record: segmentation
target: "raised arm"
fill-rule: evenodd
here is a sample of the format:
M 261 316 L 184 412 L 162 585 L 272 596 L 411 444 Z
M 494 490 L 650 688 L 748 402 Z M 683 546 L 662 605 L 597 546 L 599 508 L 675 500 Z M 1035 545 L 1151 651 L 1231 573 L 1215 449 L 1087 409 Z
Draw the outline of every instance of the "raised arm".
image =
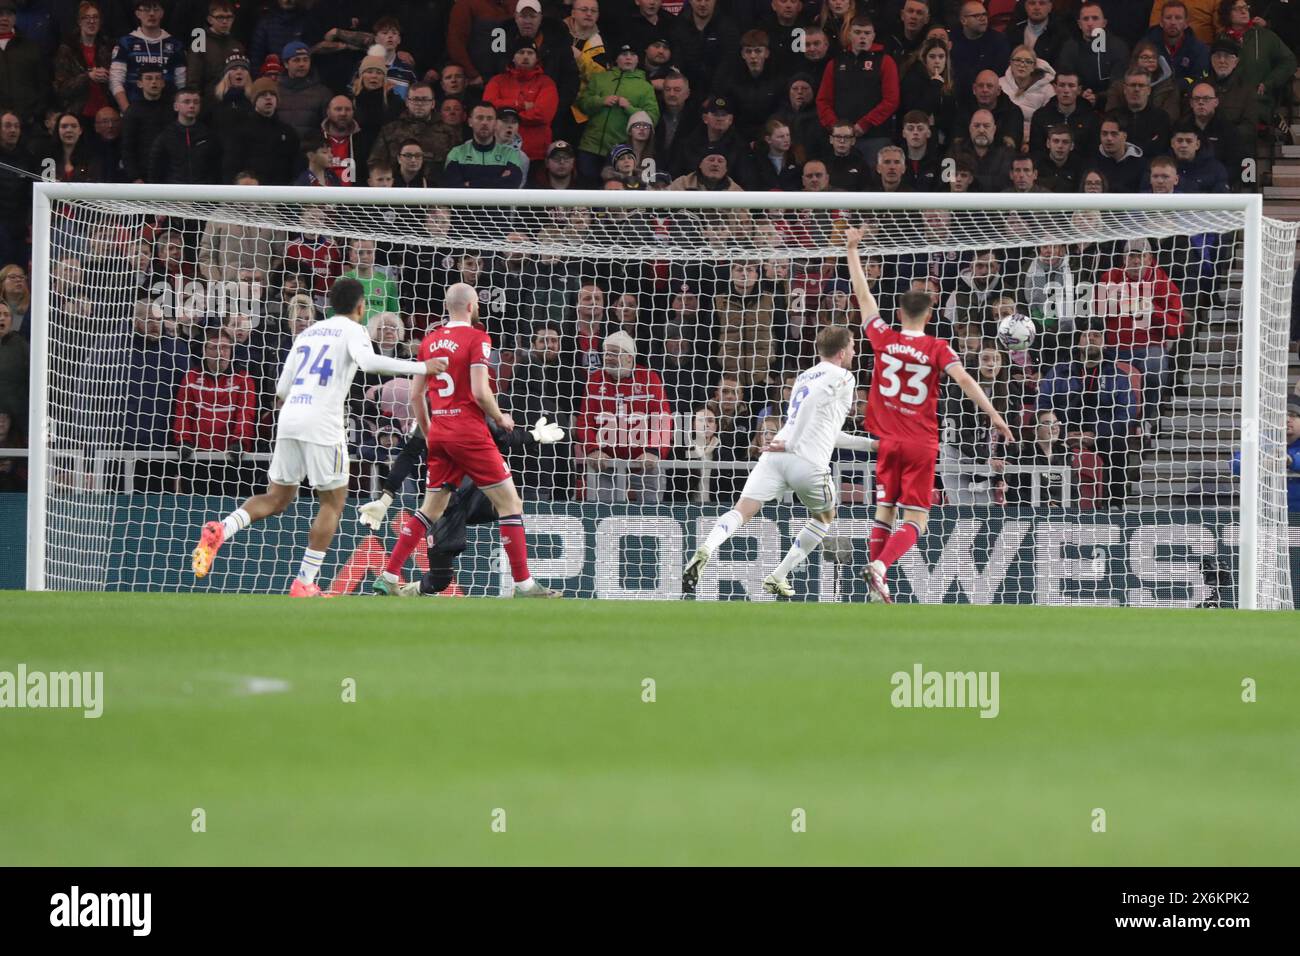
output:
M 945 371 L 959 386 L 962 390 L 990 419 L 995 430 L 1009 443 L 1015 441 L 1012 432 L 1000 413 L 994 408 L 991 402 L 980 386 L 965 369 L 958 365 L 950 365 Z
M 847 257 L 853 291 L 859 305 L 863 326 L 880 314 L 879 306 L 870 290 L 858 253 L 859 244 L 863 234 L 863 229 L 854 227 L 846 230 L 846 243 Z

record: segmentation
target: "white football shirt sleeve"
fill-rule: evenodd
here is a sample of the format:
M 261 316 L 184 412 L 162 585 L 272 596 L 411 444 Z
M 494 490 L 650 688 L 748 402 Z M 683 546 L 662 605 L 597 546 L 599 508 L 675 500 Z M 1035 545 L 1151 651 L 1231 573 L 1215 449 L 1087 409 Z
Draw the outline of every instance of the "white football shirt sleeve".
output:
M 353 327 L 349 330 L 347 341 L 349 352 L 356 365 L 364 372 L 394 375 L 411 375 L 420 374 L 425 371 L 424 363 L 413 361 L 387 357 L 375 353 L 369 336 L 363 327 L 353 322 Z

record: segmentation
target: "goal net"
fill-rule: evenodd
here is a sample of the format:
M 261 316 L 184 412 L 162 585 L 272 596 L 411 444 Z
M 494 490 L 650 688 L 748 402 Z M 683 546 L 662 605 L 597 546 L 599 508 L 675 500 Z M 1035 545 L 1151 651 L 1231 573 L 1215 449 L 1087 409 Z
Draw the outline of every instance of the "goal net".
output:
M 781 427 L 794 374 L 813 363 L 816 331 L 830 323 L 861 327 L 845 264 L 844 228 L 863 226 L 866 273 L 887 319 L 903 291 L 925 289 L 935 304 L 931 332 L 946 338 L 1010 423 L 1017 440 L 1006 444 L 956 388 L 940 385 L 938 478 L 927 533 L 894 571 L 900 601 L 1292 607 L 1284 469 L 1287 330 L 1296 227 L 1262 218 L 1258 197 L 490 192 L 40 185 L 37 189 L 29 587 L 283 593 L 299 558 L 315 503 L 306 488 L 289 511 L 240 533 L 201 582 L 190 575 L 188 557 L 200 527 L 264 487 L 276 423 L 275 383 L 297 333 L 326 315 L 326 293 L 337 276 L 359 277 L 368 291 L 367 328 L 378 352 L 406 357 L 441 319 L 446 286 L 463 280 L 478 289 L 500 404 L 524 427 L 544 416 L 565 428 L 564 441 L 540 444 L 523 435 L 507 457 L 523 497 L 534 575 L 572 597 L 679 598 L 683 559 L 735 499 L 763 444 Z M 355 506 L 375 498 L 412 424 L 410 381 L 359 374 L 347 409 L 352 478 L 348 508 L 320 577 L 327 592 L 364 593 L 424 488 L 419 470 L 401 483 L 382 530 L 360 526 Z M 859 601 L 874 498 L 870 455 L 840 451 L 832 469 L 842 506 L 829 543 L 793 580 L 800 600 Z M 797 500 L 772 503 L 718 553 L 698 585 L 699 598 L 767 600 L 760 586 L 805 518 Z M 510 594 L 495 527 L 466 502 L 467 525 L 455 561 L 454 593 Z M 858 402 L 844 430 L 861 431 L 873 359 L 860 341 Z M 404 576 L 421 574 L 426 558 L 419 552 Z

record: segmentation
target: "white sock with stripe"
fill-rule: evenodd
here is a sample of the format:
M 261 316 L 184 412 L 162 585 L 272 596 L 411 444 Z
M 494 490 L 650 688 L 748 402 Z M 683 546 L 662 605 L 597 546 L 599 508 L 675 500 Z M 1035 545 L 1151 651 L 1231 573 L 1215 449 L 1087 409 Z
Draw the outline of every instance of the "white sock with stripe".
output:
M 714 552 L 744 524 L 743 516 L 734 509 L 727 512 L 719 518 L 707 536 L 704 545 L 711 555 Z
M 326 555 L 326 551 L 316 551 L 309 548 L 305 550 L 298 574 L 298 579 L 309 584 L 314 583 L 321 566 Z
M 784 578 L 822 544 L 828 534 L 830 526 L 814 519 L 809 519 L 796 536 L 787 554 L 774 571 L 774 575 L 779 578 Z
M 222 521 L 225 541 L 231 539 L 237 532 L 246 528 L 253 522 L 247 512 L 241 507 L 225 517 Z

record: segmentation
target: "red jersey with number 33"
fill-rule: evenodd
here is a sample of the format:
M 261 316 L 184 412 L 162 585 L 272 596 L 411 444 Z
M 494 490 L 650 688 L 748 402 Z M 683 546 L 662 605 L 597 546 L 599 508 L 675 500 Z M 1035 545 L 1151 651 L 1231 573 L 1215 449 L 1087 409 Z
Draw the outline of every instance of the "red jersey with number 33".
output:
M 479 438 L 488 433 L 485 416 L 472 395 L 470 368 L 475 365 L 489 366 L 492 348 L 491 338 L 483 329 L 467 324 L 447 324 L 431 330 L 421 343 L 417 359 L 422 361 L 444 356 L 449 364 L 443 373 L 426 376 L 426 393 L 430 419 L 429 439 Z
M 866 323 L 865 331 L 875 355 L 865 429 L 877 438 L 921 443 L 938 448 L 937 407 L 941 372 L 960 361 L 947 342 L 929 335 L 896 330 L 878 316 Z

